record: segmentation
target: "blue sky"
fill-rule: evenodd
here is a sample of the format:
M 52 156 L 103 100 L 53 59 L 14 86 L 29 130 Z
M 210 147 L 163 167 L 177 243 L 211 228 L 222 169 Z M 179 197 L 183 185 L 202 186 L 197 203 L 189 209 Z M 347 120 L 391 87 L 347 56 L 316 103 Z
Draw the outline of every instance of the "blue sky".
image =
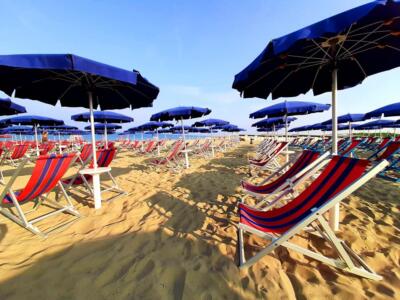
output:
M 120 111 L 135 118 L 135 126 L 147 121 L 151 114 L 160 110 L 180 105 L 191 105 L 208 107 L 214 110 L 210 116 L 224 119 L 248 129 L 253 121 L 248 118 L 248 114 L 265 106 L 285 100 L 241 99 L 236 91 L 231 88 L 233 77 L 254 59 L 263 49 L 270 40 L 340 12 L 370 1 L 352 0 L 338 0 L 332 1 L 310 0 L 295 1 L 291 0 L 235 0 L 123 1 L 88 0 L 74 1 L 26 1 L 0 0 L 0 33 L 2 54 L 29 53 L 72 53 L 127 69 L 136 69 L 160 88 L 160 93 L 152 108 Z M 398 92 L 400 68 L 366 78 L 362 85 L 339 92 L 339 113 L 362 113 L 399 100 Z M 45 115 L 60 118 L 71 124 L 70 115 L 81 112 L 82 108 L 69 108 L 53 107 L 36 101 L 16 100 L 26 106 L 29 113 Z M 300 118 L 292 124 L 298 126 L 330 119 L 330 112 Z M 288 99 L 330 103 L 330 94 L 326 93 L 317 97 L 310 94 Z

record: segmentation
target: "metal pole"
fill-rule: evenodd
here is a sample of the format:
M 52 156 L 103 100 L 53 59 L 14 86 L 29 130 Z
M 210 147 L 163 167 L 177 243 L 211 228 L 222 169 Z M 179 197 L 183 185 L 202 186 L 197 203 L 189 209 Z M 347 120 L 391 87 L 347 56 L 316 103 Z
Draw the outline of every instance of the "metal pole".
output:
M 34 124 L 34 132 L 35 136 L 36 148 L 37 156 L 41 155 L 40 154 L 38 143 L 38 139 L 37 128 L 37 124 Z
M 160 156 L 159 141 L 159 137 L 158 128 L 156 128 L 157 143 L 157 155 Z
M 104 128 L 105 144 L 105 149 L 108 149 L 108 137 L 107 126 L 107 122 L 106 120 L 104 124 Z
M 287 118 L 287 114 L 285 114 L 285 142 L 288 142 L 288 127 Z M 290 161 L 289 160 L 289 148 L 287 145 L 286 150 L 286 162 Z
M 94 121 L 93 106 L 93 97 L 92 92 L 88 92 L 89 101 L 90 117 L 90 121 L 92 145 L 93 168 L 95 171 L 98 167 L 97 162 L 96 148 L 95 133 Z M 101 208 L 101 201 L 100 182 L 100 178 L 99 174 L 93 174 L 92 177 L 93 185 L 94 201 L 95 209 L 97 209 Z
M 184 148 L 185 160 L 185 164 L 186 168 L 189 168 L 190 165 L 189 164 L 188 154 L 186 145 L 184 129 L 183 121 L 183 117 L 181 117 L 182 134 L 183 138 Z
M 337 70 L 335 67 L 332 72 L 332 154 L 335 155 L 337 154 L 337 105 L 336 101 L 337 91 Z M 340 208 L 339 204 L 336 204 L 329 212 L 329 223 L 332 230 L 337 231 L 339 230 L 339 218 Z

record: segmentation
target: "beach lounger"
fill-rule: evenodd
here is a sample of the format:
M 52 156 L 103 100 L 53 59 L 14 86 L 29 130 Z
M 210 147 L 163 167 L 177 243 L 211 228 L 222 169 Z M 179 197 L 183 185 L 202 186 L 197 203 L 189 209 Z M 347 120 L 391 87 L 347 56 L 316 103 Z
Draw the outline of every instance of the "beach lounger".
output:
M 72 187 L 76 187 L 80 186 L 85 188 L 90 194 L 92 196 L 94 195 L 93 188 L 91 184 L 92 176 L 88 175 L 83 175 L 78 172 L 75 175 L 62 181 L 63 185 L 68 192 Z M 96 154 L 97 158 L 97 166 L 100 168 L 108 168 L 116 155 L 117 149 L 115 148 L 111 148 L 109 149 L 105 149 L 97 150 Z M 112 184 L 108 186 L 102 183 L 101 188 L 101 193 L 108 191 L 116 193 L 116 195 L 104 201 L 110 201 L 120 196 L 126 195 L 126 192 L 120 188 L 115 179 L 111 173 L 111 169 L 103 173 L 106 176 L 111 180 Z M 89 168 L 93 168 L 93 159 L 91 159 L 91 163 Z M 81 169 L 87 168 L 84 164 Z
M 384 169 L 389 164 L 385 159 L 371 169 L 369 160 L 333 156 L 330 162 L 313 183 L 295 198 L 283 206 L 265 211 L 250 207 L 242 203 L 238 205 L 240 220 L 238 226 L 239 264 L 242 268 L 250 266 L 279 247 L 282 246 L 332 266 L 369 279 L 379 280 L 383 278 L 374 272 L 355 252 L 335 235 L 325 218 L 324 214 Z M 315 230 L 314 234 L 327 241 L 336 252 L 339 258 L 335 259 L 292 243 L 289 239 L 302 232 L 306 232 L 310 227 Z M 243 233 L 253 234 L 272 242 L 255 255 L 246 261 L 244 249 Z
M 256 204 L 255 207 L 260 207 L 264 205 L 272 195 L 280 194 L 274 201 L 277 201 L 290 192 L 293 193 L 298 185 L 315 173 L 320 168 L 328 162 L 327 158 L 331 152 L 326 152 L 321 155 L 319 151 L 304 150 L 301 155 L 297 158 L 295 162 L 289 162 L 284 165 L 278 170 L 269 176 L 259 184 L 253 184 L 249 182 L 242 181 L 241 184 L 243 189 L 246 194 L 253 196 L 258 199 L 264 199 Z M 242 197 L 242 203 L 245 198 L 246 197 Z M 322 164 L 321 163 L 325 160 L 327 161 Z M 285 170 L 287 171 L 282 174 L 281 173 Z
M 260 170 L 258 171 L 270 169 L 271 170 L 275 170 L 279 168 L 280 166 L 278 159 L 279 155 L 286 149 L 287 149 L 288 143 L 286 142 L 280 142 L 276 148 L 266 157 L 260 161 L 258 161 L 250 160 L 250 168 L 254 168 Z
M 348 145 L 347 147 L 343 149 L 338 151 L 338 154 L 342 156 L 353 157 L 357 158 L 357 156 L 355 152 L 356 148 L 362 143 L 362 140 L 354 139 Z
M 22 144 L 20 145 L 15 145 L 13 146 L 9 149 L 5 149 L 2 157 L 0 162 L 0 166 L 1 166 L 8 163 L 15 167 L 20 160 L 26 155 L 28 150 L 29 150 L 29 145 L 27 144 Z
M 179 166 L 178 156 L 181 151 L 183 148 L 183 141 L 179 141 L 173 145 L 173 147 L 166 157 L 159 159 L 155 159 L 150 162 L 152 165 L 159 166 L 163 166 L 175 168 L 178 168 Z
M 39 156 L 36 161 L 32 174 L 28 182 L 23 189 L 16 191 L 13 190 L 13 186 L 24 167 L 29 160 L 29 156 L 23 159 L 14 173 L 3 189 L 0 196 L 2 200 L 0 207 L 0 213 L 30 231 L 41 236 L 45 236 L 49 233 L 53 231 L 69 224 L 77 218 L 54 226 L 46 231 L 39 229 L 35 224 L 40 221 L 60 213 L 68 213 L 76 217 L 80 217 L 79 213 L 74 207 L 70 199 L 60 181 L 67 171 L 77 158 L 77 154 L 60 154 L 62 155 L 50 154 L 52 155 Z M 30 220 L 26 217 L 29 212 L 23 212 L 22 205 L 35 200 L 42 205 L 52 208 L 53 211 Z M 57 188 L 65 200 L 66 204 L 61 204 L 59 196 L 57 200 L 48 199 L 48 194 Z

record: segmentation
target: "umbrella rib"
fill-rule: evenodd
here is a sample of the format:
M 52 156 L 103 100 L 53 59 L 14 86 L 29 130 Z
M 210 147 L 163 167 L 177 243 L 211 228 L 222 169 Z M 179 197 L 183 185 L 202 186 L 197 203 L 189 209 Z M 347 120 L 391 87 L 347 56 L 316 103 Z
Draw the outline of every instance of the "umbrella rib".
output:
M 360 43 L 365 40 L 370 36 L 380 29 L 383 25 L 383 22 L 379 24 L 380 25 L 376 27 L 376 28 L 371 31 L 367 32 L 366 35 L 359 40 L 355 43 L 348 49 L 347 49 L 351 54 L 352 49 Z
M 330 58 L 328 59 L 332 59 L 332 56 L 324 49 L 313 39 L 310 40 L 323 52 Z
M 339 48 L 336 52 L 335 54 L 336 58 L 338 57 L 342 49 L 345 42 L 346 42 L 349 35 L 353 26 L 353 24 L 351 24 L 345 35 L 344 41 L 340 42 Z
M 363 73 L 364 74 L 364 78 L 368 77 L 367 76 L 367 75 L 362 66 L 358 60 L 358 59 L 353 56 L 353 58 L 356 62 L 359 67 Z M 344 51 L 346 51 L 347 53 L 348 50 L 343 46 Z M 351 55 L 350 51 L 349 54 Z

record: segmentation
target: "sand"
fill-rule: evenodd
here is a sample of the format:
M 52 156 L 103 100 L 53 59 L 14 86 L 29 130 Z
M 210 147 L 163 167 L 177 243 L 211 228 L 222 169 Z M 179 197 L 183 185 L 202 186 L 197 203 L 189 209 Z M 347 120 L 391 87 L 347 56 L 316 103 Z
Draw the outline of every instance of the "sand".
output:
M 193 158 L 191 168 L 180 173 L 174 173 L 147 167 L 148 157 L 139 157 L 132 153 L 119 153 L 117 160 L 113 163 L 113 171 L 119 185 L 130 194 L 105 204 L 102 209 L 95 211 L 91 202 L 87 202 L 83 195 L 75 194 L 73 201 L 84 216 L 66 229 L 45 239 L 37 237 L 0 215 L 0 299 L 95 299 L 334 299 L 400 299 L 400 214 L 399 185 L 378 179 L 373 180 L 344 201 L 342 207 L 340 236 L 385 279 L 378 282 L 360 278 L 322 264 L 290 251 L 282 249 L 264 258 L 249 269 L 240 271 L 237 267 L 236 205 L 240 194 L 239 181 L 247 175 L 246 156 L 254 148 L 246 142 L 213 159 Z M 327 252 L 327 247 L 316 238 L 304 235 L 295 241 L 314 249 L 318 247 Z M 249 255 L 260 249 L 266 243 L 251 236 L 247 241 Z M 48 221 L 47 226 L 66 217 L 60 216 Z M 24 176 L 18 183 L 21 187 L 28 177 Z

